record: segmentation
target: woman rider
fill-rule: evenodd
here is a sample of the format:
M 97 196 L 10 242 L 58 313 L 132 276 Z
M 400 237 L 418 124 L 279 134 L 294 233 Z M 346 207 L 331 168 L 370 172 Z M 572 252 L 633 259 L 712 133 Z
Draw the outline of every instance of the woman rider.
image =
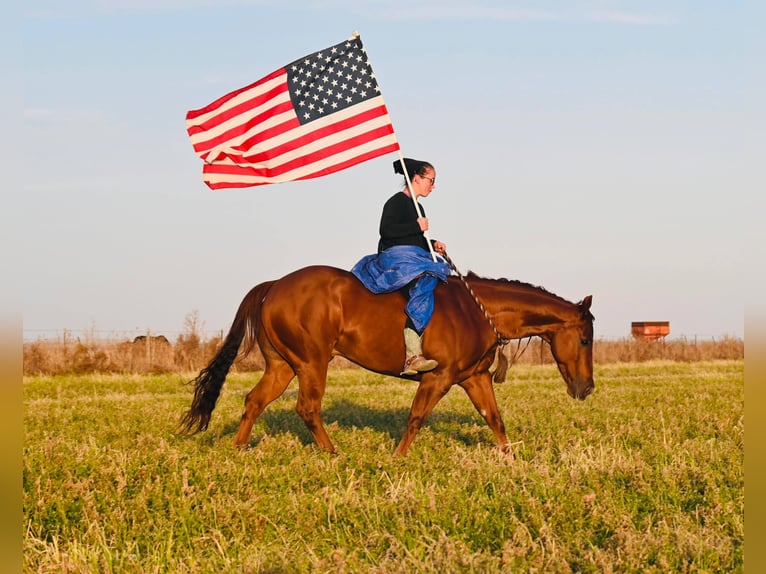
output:
M 429 222 L 419 202 L 420 216 L 412 198 L 428 197 L 435 187 L 436 175 L 435 168 L 429 162 L 403 158 L 411 186 L 405 181 L 402 190 L 390 197 L 384 205 L 380 221 L 378 250 L 377 254 L 364 256 L 353 268 L 352 272 L 372 293 L 386 293 L 401 289 L 408 301 L 405 309 L 407 316 L 404 332 L 406 354 L 402 375 L 412 375 L 432 370 L 438 366 L 437 361 L 423 357 L 421 341 L 423 332 L 431 318 L 434 306 L 433 292 L 439 281 L 446 281 L 451 268 L 445 261 L 433 261 L 424 232 L 429 229 Z M 433 250 L 440 254 L 446 253 L 446 245 L 432 239 Z M 394 172 L 404 175 L 401 160 L 394 161 Z

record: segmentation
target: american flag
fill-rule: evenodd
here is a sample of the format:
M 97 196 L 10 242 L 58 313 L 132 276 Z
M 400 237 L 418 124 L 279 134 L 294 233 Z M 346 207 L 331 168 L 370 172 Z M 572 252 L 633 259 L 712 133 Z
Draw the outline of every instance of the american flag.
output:
M 350 39 L 292 62 L 250 85 L 223 96 L 205 107 L 187 112 L 186 125 L 194 150 L 203 161 L 203 180 L 212 189 L 246 187 L 313 178 L 333 173 L 373 158 L 400 150 L 382 95 L 359 36 L 356 32 Z

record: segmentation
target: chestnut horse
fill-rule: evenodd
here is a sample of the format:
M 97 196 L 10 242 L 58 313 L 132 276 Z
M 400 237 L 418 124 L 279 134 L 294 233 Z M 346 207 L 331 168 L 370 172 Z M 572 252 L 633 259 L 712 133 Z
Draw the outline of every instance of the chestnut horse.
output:
M 245 339 L 244 356 L 257 344 L 265 358 L 265 370 L 260 380 L 248 394 L 234 442 L 238 447 L 247 447 L 255 420 L 271 402 L 282 395 L 294 377 L 298 378 L 297 411 L 319 447 L 336 452 L 322 422 L 321 410 L 329 361 L 338 354 L 371 371 L 399 377 L 405 354 L 402 332 L 405 324 L 405 299 L 401 293 L 372 294 L 348 271 L 326 266 L 310 266 L 291 273 L 281 279 L 256 285 L 243 299 L 221 350 L 193 381 L 195 388 L 192 405 L 181 421 L 182 432 L 195 433 L 206 429 L 227 373 Z M 571 397 L 583 400 L 594 390 L 592 355 L 593 320 L 590 295 L 575 305 L 537 286 L 510 280 L 481 278 L 469 273 L 463 282 L 454 275 L 435 289 L 435 311 L 423 335 L 424 354 L 439 361 L 437 369 L 407 378 L 419 381 L 404 434 L 393 454 L 405 456 L 412 442 L 436 404 L 455 384 L 461 386 L 494 433 L 499 447 L 508 452 L 509 444 L 494 393 L 490 368 L 500 341 L 537 336 L 548 342 Z

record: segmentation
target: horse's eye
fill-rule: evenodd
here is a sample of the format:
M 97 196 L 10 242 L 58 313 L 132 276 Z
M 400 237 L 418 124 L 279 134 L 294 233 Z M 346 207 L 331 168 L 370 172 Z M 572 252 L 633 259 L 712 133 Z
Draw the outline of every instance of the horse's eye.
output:
M 590 339 L 584 338 L 582 338 L 581 341 L 581 345 L 584 346 L 588 346 L 590 342 Z

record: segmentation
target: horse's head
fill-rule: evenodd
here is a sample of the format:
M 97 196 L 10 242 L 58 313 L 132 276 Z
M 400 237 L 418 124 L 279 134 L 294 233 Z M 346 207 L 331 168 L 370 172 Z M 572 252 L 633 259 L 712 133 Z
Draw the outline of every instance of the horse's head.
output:
M 567 392 L 573 398 L 583 400 L 592 393 L 595 387 L 593 376 L 593 322 L 594 318 L 590 311 L 592 296 L 589 295 L 577 304 L 577 315 L 575 319 L 566 322 L 543 337 L 550 345 L 552 354 L 567 385 Z

